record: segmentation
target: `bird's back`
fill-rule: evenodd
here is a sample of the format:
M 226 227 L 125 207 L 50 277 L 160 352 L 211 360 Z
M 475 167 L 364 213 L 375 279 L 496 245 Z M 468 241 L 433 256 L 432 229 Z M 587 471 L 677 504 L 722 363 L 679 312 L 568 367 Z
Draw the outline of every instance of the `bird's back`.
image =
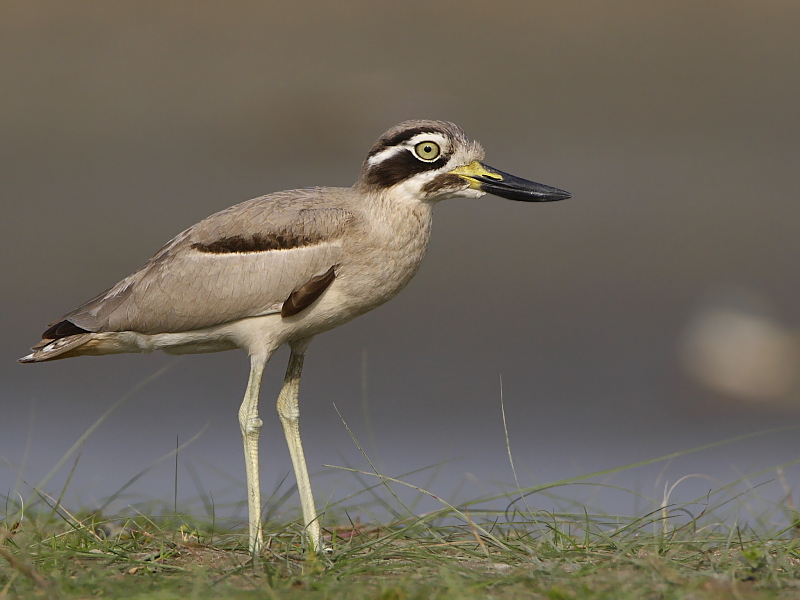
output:
M 247 201 L 218 212 L 184 231 L 170 241 L 137 271 L 110 289 L 65 315 L 55 323 L 67 321 L 88 332 L 108 332 L 131 331 L 148 334 L 189 331 L 248 317 L 280 311 L 281 305 L 293 291 L 313 277 L 325 272 L 340 258 L 342 247 L 341 238 L 355 217 L 340 201 L 349 190 L 334 188 L 313 188 L 280 192 Z

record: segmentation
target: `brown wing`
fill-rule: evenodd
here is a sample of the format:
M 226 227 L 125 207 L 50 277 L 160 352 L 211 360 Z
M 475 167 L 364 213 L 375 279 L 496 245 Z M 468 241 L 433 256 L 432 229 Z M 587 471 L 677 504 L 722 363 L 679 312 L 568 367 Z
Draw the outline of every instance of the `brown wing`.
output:
M 341 208 L 327 207 L 317 197 L 321 190 L 294 190 L 252 200 L 217 213 L 178 235 L 164 247 L 138 271 L 115 286 L 61 318 L 88 332 L 117 331 L 135 331 L 148 334 L 185 331 L 207 327 L 247 317 L 279 312 L 283 303 L 296 291 L 313 279 L 330 271 L 342 254 L 341 236 L 354 219 L 353 214 Z

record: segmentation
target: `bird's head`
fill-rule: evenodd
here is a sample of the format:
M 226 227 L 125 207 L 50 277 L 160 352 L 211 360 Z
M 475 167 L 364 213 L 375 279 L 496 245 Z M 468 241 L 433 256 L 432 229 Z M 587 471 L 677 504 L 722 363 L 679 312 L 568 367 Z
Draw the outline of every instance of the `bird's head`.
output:
M 356 186 L 379 192 L 389 192 L 422 202 L 434 202 L 453 197 L 479 197 L 487 193 L 513 200 L 546 202 L 570 198 L 571 194 L 562 190 L 510 175 L 483 163 L 484 151 L 479 143 L 469 140 L 459 127 L 450 122 L 423 120 L 414 120 L 401 123 L 383 134 L 371 149 L 364 163 Z

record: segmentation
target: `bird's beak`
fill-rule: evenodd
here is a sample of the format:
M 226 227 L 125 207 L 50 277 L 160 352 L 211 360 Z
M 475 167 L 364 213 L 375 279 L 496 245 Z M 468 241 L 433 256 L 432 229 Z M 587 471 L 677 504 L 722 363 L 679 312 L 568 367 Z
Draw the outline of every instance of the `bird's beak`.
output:
M 448 173 L 459 176 L 468 181 L 471 189 L 478 189 L 487 193 L 512 200 L 535 202 L 545 202 L 563 200 L 571 197 L 570 193 L 559 189 L 517 177 L 493 168 L 478 161 L 475 161 L 467 165 L 454 169 Z

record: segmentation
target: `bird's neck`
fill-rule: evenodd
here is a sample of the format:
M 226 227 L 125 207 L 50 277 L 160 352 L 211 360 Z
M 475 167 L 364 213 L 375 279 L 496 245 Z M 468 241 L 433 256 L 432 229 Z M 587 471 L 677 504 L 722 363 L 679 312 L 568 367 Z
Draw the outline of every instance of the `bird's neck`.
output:
M 430 234 L 432 218 L 432 204 L 421 201 L 406 192 L 398 185 L 390 190 L 372 194 L 368 204 L 372 225 L 385 232 L 384 242 L 393 245 L 404 246 L 409 244 L 426 248 Z

